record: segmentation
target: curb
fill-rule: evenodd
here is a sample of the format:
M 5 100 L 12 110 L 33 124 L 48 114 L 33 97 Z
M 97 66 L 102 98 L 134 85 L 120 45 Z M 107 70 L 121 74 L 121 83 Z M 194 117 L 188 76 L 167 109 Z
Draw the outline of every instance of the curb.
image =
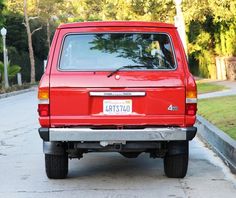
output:
M 196 125 L 198 129 L 198 137 L 211 147 L 224 162 L 230 169 L 232 173 L 236 174 L 236 141 L 234 140 L 226 134 L 221 130 L 216 127 L 208 121 L 202 117 L 198 115 L 197 118 Z
M 35 86 L 30 88 L 17 91 L 10 92 L 8 93 L 0 94 L 0 99 L 1 99 L 13 96 L 25 93 L 32 91 L 33 91 L 37 88 Z

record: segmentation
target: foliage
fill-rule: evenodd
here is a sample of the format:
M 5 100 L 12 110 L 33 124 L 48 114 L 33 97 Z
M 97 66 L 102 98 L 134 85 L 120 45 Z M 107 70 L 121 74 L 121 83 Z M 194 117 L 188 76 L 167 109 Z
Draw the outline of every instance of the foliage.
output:
M 0 17 L 2 14 L 3 10 L 5 6 L 3 0 L 0 0 Z M 3 19 L 1 16 L 0 18 L 0 27 L 1 27 L 3 23 Z
M 9 11 L 4 15 L 5 19 L 5 25 L 8 31 L 7 36 L 6 42 L 7 46 L 9 59 L 10 59 L 12 64 L 16 64 L 21 66 L 21 70 L 22 76 L 23 81 L 30 82 L 30 66 L 28 49 L 27 36 L 25 28 L 22 23 L 23 19 L 22 15 L 18 13 Z M 43 60 L 46 59 L 48 50 L 45 38 L 46 38 L 46 28 L 44 27 L 40 32 L 36 32 L 33 37 L 33 45 L 35 53 L 36 69 L 36 80 L 39 80 L 43 72 Z M 39 19 L 32 21 L 32 28 L 39 27 L 43 22 L 42 20 Z M 2 57 L 0 55 L 0 60 Z
M 43 60 L 46 59 L 48 51 L 48 42 L 52 37 L 56 27 L 61 23 L 80 21 L 109 20 L 133 20 L 174 22 L 175 6 L 173 0 L 81 0 L 28 0 L 29 17 L 37 16 L 37 19 L 31 21 L 31 28 L 33 29 L 42 25 L 42 31 L 35 33 L 33 37 L 33 45 L 36 63 L 36 80 L 40 79 L 43 71 Z M 215 56 L 236 56 L 236 47 L 235 43 L 236 37 L 236 1 L 228 0 L 184 0 L 182 3 L 182 9 L 184 14 L 188 41 L 190 70 L 196 75 L 214 78 L 216 73 L 215 69 Z M 28 50 L 26 32 L 22 24 L 23 18 L 23 0 L 4 0 L 0 0 L 0 25 L 6 26 L 8 31 L 7 38 L 7 44 L 9 52 L 9 56 L 13 64 L 19 64 L 22 68 L 23 79 L 29 81 L 30 66 L 28 55 Z M 0 53 L 1 51 L 1 40 L 0 42 Z M 3 56 L 0 56 L 1 61 Z
M 0 0 L 0 29 L 1 29 L 3 25 L 4 19 L 5 18 L 1 17 L 3 14 L 4 5 L 3 0 Z M 2 48 L 2 39 L 0 39 L 0 53 L 1 53 L 3 49 Z
M 236 47 L 235 43 L 236 37 L 236 14 L 235 10 L 236 6 L 236 2 L 228 0 L 195 0 L 193 1 L 185 1 L 183 8 L 184 8 L 184 12 L 187 26 L 187 34 L 189 42 L 188 46 L 190 55 L 189 55 L 190 66 L 191 64 L 194 68 L 191 69 L 197 74 L 203 77 L 209 77 L 214 78 L 216 77 L 215 64 L 215 56 L 236 56 Z
M 64 2 L 63 8 L 70 11 L 66 13 L 68 15 L 60 18 L 64 21 L 66 17 L 70 22 L 77 21 L 83 21 L 106 20 L 137 20 L 156 21 L 160 21 L 173 22 L 173 18 L 175 10 L 174 4 L 172 0 L 135 0 L 137 1 L 129 0 L 96 0 L 98 1 L 90 0 L 84 0 L 76 1 L 72 0 L 68 0 Z
M 113 53 L 120 54 L 116 56 L 124 58 L 131 60 L 134 63 L 143 65 L 150 69 L 161 68 L 161 67 L 168 68 L 172 69 L 172 65 L 174 65 L 174 63 L 170 61 L 172 56 L 171 52 L 165 48 L 165 45 L 168 45 L 169 41 L 168 37 L 165 35 L 141 34 L 117 34 L 113 35 L 109 34 L 97 34 L 91 44 L 93 44 L 92 50 L 96 49 L 103 52 L 109 53 Z M 156 49 L 160 50 L 163 55 L 158 57 L 159 58 L 155 58 L 151 54 L 151 50 L 155 50 Z
M 236 39 L 236 21 L 235 21 L 230 24 L 224 24 L 226 25 L 220 24 L 219 23 L 218 28 L 214 35 L 215 37 L 216 42 L 215 51 L 217 55 L 224 56 L 236 56 L 236 47 L 235 43 Z
M 21 68 L 19 65 L 11 65 L 9 61 L 9 64 L 7 66 L 8 76 L 9 80 L 12 80 L 16 75 L 16 74 L 20 72 Z M 4 66 L 3 62 L 0 61 L 0 71 L 2 83 L 4 82 Z

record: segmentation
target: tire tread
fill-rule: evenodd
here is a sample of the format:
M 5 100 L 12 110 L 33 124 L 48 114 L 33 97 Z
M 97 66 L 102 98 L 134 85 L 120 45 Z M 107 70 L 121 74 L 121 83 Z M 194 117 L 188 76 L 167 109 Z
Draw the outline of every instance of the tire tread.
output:
M 45 166 L 47 177 L 51 179 L 63 179 L 67 177 L 68 171 L 68 156 L 66 155 L 57 155 L 45 154 Z
M 171 143 L 170 144 L 170 148 L 168 149 L 176 149 L 176 148 L 178 145 L 178 143 L 181 148 L 185 150 L 185 153 L 179 154 L 172 154 L 172 155 L 168 153 L 166 155 L 164 158 L 164 170 L 167 177 L 172 178 L 183 178 L 186 176 L 188 167 L 189 155 L 189 147 L 188 142 L 183 142 L 179 143 L 177 142 L 173 142 Z

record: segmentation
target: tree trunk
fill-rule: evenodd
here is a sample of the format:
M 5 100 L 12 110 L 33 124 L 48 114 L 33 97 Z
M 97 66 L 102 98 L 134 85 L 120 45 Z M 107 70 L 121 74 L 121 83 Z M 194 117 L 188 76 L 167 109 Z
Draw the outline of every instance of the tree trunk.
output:
M 24 9 L 25 25 L 27 33 L 28 41 L 29 54 L 31 69 L 31 78 L 30 82 L 33 83 L 35 83 L 35 64 L 34 53 L 32 43 L 32 34 L 30 28 L 29 19 L 27 11 L 27 0 L 24 0 Z
M 50 21 L 51 20 L 47 19 L 47 38 L 48 48 L 49 51 L 50 47 L 50 41 L 51 43 L 50 38 L 51 37 L 50 30 Z

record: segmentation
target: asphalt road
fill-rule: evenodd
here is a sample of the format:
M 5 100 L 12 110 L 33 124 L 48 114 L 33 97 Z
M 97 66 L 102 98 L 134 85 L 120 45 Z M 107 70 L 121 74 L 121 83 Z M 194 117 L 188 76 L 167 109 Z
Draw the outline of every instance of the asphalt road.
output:
M 37 128 L 39 127 L 37 119 L 37 105 L 36 92 L 34 91 L 0 100 L 0 198 L 17 197 L 27 198 L 31 197 L 35 198 L 40 197 L 45 198 L 76 197 L 97 198 L 95 197 L 112 198 L 120 198 L 163 197 L 178 198 L 183 197 L 200 198 L 235 197 L 236 193 L 236 179 L 235 175 L 231 174 L 228 169 L 224 164 L 212 151 L 205 147 L 203 143 L 196 139 L 190 143 L 190 158 L 188 174 L 184 179 L 169 179 L 164 176 L 163 167 L 163 163 L 161 159 L 150 159 L 147 154 L 142 154 L 138 159 L 127 159 L 120 155 L 115 153 L 110 153 L 88 154 L 80 160 L 75 159 L 70 161 L 69 176 L 66 180 L 50 180 L 46 177 L 44 169 L 44 156 L 42 150 L 42 142 L 38 135 Z

